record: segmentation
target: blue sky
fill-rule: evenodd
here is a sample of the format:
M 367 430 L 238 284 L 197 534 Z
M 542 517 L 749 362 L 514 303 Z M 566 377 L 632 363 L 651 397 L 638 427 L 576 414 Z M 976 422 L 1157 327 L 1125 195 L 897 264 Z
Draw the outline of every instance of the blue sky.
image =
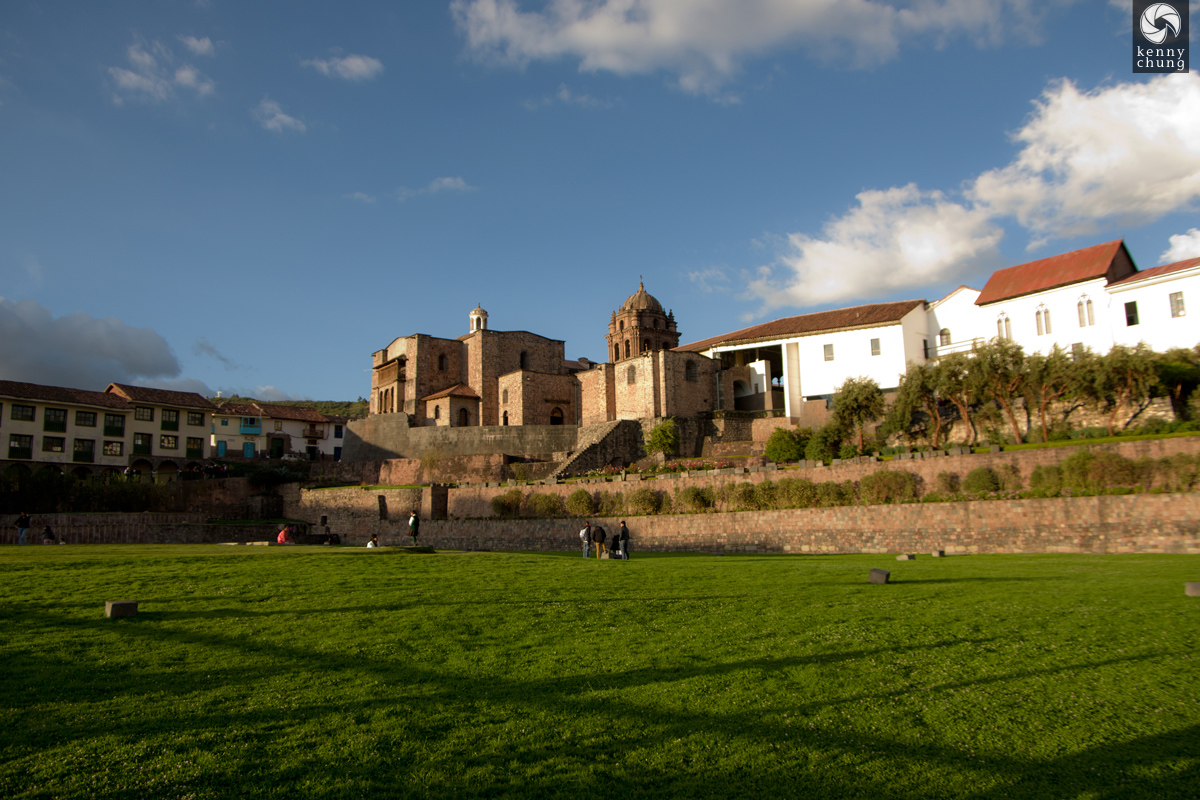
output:
M 994 269 L 1123 236 L 1140 268 L 1200 255 L 1200 76 L 1131 74 L 1130 3 L 1011 0 L 606 0 L 406 2 L 8 2 L 0 18 L 0 378 L 99 389 L 111 381 L 278 399 L 352 399 L 369 392 L 370 354 L 397 337 L 418 332 L 450 338 L 468 332 L 468 311 L 481 302 L 494 329 L 523 329 L 566 341 L 566 356 L 603 360 L 608 316 L 642 281 L 675 315 L 685 342 L 772 318 L 864 302 L 941 296 L 960 283 L 980 287 Z

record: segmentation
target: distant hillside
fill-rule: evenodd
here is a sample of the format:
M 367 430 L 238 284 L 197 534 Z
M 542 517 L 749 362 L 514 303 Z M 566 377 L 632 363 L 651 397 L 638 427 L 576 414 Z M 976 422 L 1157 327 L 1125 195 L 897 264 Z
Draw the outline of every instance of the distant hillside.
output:
M 255 402 L 283 406 L 310 408 L 328 416 L 339 416 L 354 419 L 367 417 L 368 411 L 368 403 L 366 399 L 361 397 L 354 401 L 258 401 L 254 398 L 235 396 L 208 399 L 212 402 L 218 404 L 224 402 L 246 403 Z

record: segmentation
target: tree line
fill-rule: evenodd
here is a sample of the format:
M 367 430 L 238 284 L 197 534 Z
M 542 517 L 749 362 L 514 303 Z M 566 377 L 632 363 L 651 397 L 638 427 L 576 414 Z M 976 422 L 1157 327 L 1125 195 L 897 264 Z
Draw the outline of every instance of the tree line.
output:
M 965 443 L 978 444 L 982 427 L 994 439 L 1003 437 L 1015 443 L 1069 438 L 1071 413 L 1084 408 L 1104 418 L 1107 435 L 1115 435 L 1138 419 L 1155 398 L 1169 398 L 1180 429 L 1200 429 L 1197 388 L 1200 384 L 1200 345 L 1158 353 L 1141 344 L 1133 347 L 1117 344 L 1105 355 L 1081 347 L 1069 352 L 1056 345 L 1048 354 L 1026 353 L 1018 343 L 1003 339 L 993 339 L 966 352 L 955 353 L 923 363 L 910 362 L 889 404 L 878 384 L 868 377 L 850 378 L 837 388 L 832 401 L 830 421 L 817 431 L 778 429 L 768 442 L 766 457 L 778 461 L 848 458 L 867 451 L 867 429 L 878 422 L 873 444 L 899 433 L 909 441 L 925 438 L 935 448 L 941 447 L 956 422 L 966 427 Z

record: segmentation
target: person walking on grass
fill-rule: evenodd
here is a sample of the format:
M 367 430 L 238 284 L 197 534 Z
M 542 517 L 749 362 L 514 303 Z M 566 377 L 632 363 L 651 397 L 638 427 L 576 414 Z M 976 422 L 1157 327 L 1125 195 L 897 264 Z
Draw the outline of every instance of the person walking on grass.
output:
M 419 526 L 420 522 L 416 509 L 412 510 L 408 524 L 410 537 L 411 537 L 413 546 L 417 545 L 417 540 L 419 533 Z
M 591 529 L 590 522 L 585 522 L 583 529 L 580 530 L 579 535 L 582 545 L 582 555 L 585 559 L 589 557 L 589 553 L 592 545 L 591 536 Z
M 598 525 L 592 527 L 592 541 L 594 542 L 596 550 L 596 558 L 600 559 L 603 553 L 608 552 L 605 544 L 606 536 L 606 532 L 602 526 Z
M 21 512 L 16 521 L 15 526 L 18 532 L 18 545 L 27 545 L 27 538 L 28 530 L 31 525 L 31 519 L 27 513 Z
M 629 560 L 629 532 L 624 520 L 621 520 L 620 527 L 617 537 L 622 560 Z

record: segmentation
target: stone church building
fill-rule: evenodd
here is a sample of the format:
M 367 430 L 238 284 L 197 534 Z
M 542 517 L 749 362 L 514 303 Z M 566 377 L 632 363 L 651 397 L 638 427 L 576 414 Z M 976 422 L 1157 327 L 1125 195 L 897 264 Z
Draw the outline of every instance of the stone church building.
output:
M 488 328 L 488 313 L 479 306 L 469 313 L 470 332 L 453 339 L 417 334 L 398 338 L 373 355 L 370 415 L 406 414 L 408 427 L 585 426 L 606 422 L 676 416 L 693 416 L 717 408 L 717 375 L 720 362 L 695 353 L 677 351 L 680 337 L 673 314 L 640 285 L 610 317 L 605 346 L 613 361 L 604 364 L 565 358 L 564 342 L 525 331 L 499 331 Z

